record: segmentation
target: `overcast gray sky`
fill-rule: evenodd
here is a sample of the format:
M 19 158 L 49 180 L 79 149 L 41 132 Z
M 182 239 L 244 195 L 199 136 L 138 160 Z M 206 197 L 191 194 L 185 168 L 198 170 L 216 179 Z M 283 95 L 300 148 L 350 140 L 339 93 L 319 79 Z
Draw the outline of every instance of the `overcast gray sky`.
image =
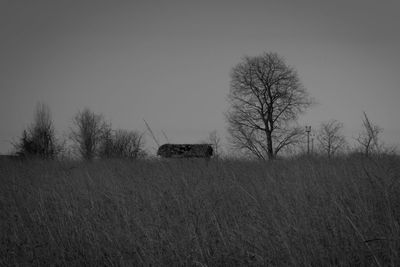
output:
M 230 70 L 244 55 L 255 56 L 265 52 L 276 52 L 285 58 L 287 63 L 297 69 L 302 82 L 319 104 L 311 109 L 301 118 L 300 123 L 317 127 L 321 121 L 336 119 L 344 123 L 346 136 L 350 139 L 361 129 L 363 111 L 367 112 L 371 120 L 384 128 L 383 136 L 385 143 L 394 144 L 400 143 L 400 57 L 400 2 L 387 0 L 375 1 L 366 0 L 248 1 L 174 1 L 108 1 L 0 0 L 0 153 L 6 153 L 11 149 L 10 140 L 15 139 L 32 121 L 36 103 L 40 101 L 50 105 L 58 135 L 66 133 L 76 112 L 86 107 L 103 114 L 117 128 L 145 131 L 144 118 L 163 142 L 161 131 L 166 133 L 172 143 L 196 142 L 206 139 L 210 131 L 217 130 L 220 135 L 225 135 L 226 124 L 223 113 L 228 108 L 226 98 L 229 90 Z M 147 138 L 148 147 L 154 146 L 151 138 Z

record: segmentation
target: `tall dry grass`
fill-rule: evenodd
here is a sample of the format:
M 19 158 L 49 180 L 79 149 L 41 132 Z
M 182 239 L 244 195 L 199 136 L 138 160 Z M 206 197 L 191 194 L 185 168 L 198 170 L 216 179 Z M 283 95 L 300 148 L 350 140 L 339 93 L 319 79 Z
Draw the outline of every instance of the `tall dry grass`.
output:
M 180 160 L 162 161 L 96 161 L 92 163 L 28 161 L 22 162 L 0 161 L 0 226 L 1 230 L 0 265 L 111 266 L 167 266 L 235 266 L 242 265 L 261 266 L 400 266 L 400 239 L 399 235 L 400 207 L 400 158 L 387 156 L 373 159 L 350 157 L 330 160 L 307 158 L 270 162 Z

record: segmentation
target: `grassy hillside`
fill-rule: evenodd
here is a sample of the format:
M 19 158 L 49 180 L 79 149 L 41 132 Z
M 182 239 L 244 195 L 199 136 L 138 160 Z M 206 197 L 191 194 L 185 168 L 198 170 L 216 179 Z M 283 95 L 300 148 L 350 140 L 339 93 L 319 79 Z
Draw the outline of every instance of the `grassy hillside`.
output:
M 261 265 L 280 266 L 346 266 L 353 265 L 400 266 L 400 160 L 396 157 L 385 157 L 370 159 L 352 157 L 331 160 L 310 158 L 269 162 L 223 161 L 182 160 L 160 161 L 100 161 L 88 163 L 71 162 L 15 161 L 0 160 L 0 226 L 1 232 L 0 265 L 50 265 L 69 266 L 73 265 L 148 266 L 176 265 L 203 266 Z

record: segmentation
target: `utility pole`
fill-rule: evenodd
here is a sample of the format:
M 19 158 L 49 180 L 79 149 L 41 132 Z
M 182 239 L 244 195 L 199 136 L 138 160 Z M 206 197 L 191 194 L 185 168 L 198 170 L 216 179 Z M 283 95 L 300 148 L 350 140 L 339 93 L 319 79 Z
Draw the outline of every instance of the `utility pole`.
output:
M 312 134 L 311 133 L 312 138 L 311 139 L 311 154 L 314 154 L 314 136 L 316 135 Z
M 306 126 L 307 140 L 307 154 L 310 154 L 310 138 L 311 126 Z

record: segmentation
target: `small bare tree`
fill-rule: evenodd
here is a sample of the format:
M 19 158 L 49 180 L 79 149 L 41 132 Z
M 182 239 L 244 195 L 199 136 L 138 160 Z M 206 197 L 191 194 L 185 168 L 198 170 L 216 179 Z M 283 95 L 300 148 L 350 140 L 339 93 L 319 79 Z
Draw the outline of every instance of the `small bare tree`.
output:
M 364 117 L 363 122 L 363 128 L 362 130 L 356 139 L 356 140 L 360 146 L 365 156 L 370 156 L 373 152 L 379 153 L 381 149 L 381 145 L 379 141 L 379 137 L 378 135 L 384 130 L 377 125 L 375 125 L 370 121 L 365 112 L 363 112 Z
M 232 69 L 230 91 L 228 98 L 231 108 L 226 117 L 229 125 L 228 130 L 230 137 L 230 141 L 235 148 L 252 154 L 261 159 L 274 159 L 279 151 L 299 143 L 304 131 L 295 125 L 298 116 L 314 103 L 301 83 L 294 68 L 287 65 L 281 57 L 274 53 L 265 53 L 260 56 L 254 57 L 246 57 L 237 65 Z
M 321 150 L 326 153 L 328 157 L 332 157 L 337 151 L 345 147 L 347 143 L 345 138 L 341 132 L 343 128 L 343 124 L 335 120 L 329 120 L 329 121 L 321 123 L 321 125 L 317 135 L 317 139 L 319 143 Z
M 216 130 L 215 130 L 211 132 L 210 132 L 207 140 L 206 143 L 208 143 L 212 145 L 214 152 L 213 150 L 214 157 L 220 157 L 222 152 L 221 143 L 221 139 L 218 134 Z
M 73 119 L 74 128 L 71 129 L 71 139 L 77 146 L 79 153 L 83 159 L 90 160 L 97 156 L 99 151 L 100 146 L 109 133 L 111 128 L 110 124 L 106 123 L 103 115 L 94 113 L 87 108 L 77 114 Z
M 141 158 L 145 156 L 144 145 L 144 140 L 143 135 L 138 132 L 119 129 L 115 131 L 112 135 L 111 132 L 107 133 L 106 138 L 103 139 L 103 144 L 100 150 L 100 157 L 107 158 L 127 158 L 134 159 Z
M 99 143 L 98 152 L 98 156 L 101 158 L 111 158 L 113 157 L 114 149 L 114 137 L 113 132 L 111 128 L 111 126 L 105 128 L 103 134 Z
M 53 123 L 51 116 L 50 108 L 46 104 L 42 103 L 38 103 L 35 111 L 34 120 L 32 124 L 28 129 L 24 130 L 22 136 L 17 144 L 13 144 L 17 154 L 25 156 L 37 156 L 42 158 L 49 159 L 53 158 L 62 150 L 62 146 L 57 140 L 55 136 L 55 131 Z

